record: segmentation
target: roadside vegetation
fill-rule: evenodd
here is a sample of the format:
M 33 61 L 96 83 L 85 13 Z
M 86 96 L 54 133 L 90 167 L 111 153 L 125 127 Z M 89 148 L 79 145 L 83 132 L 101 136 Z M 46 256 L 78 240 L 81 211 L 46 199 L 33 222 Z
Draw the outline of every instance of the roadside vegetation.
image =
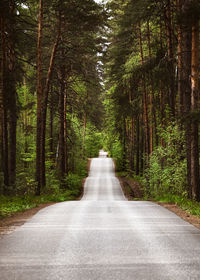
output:
M 0 216 L 5 216 L 13 212 L 24 210 L 49 201 L 60 201 L 76 199 L 80 196 L 82 189 L 82 181 L 87 175 L 87 158 L 98 156 L 99 149 L 102 148 L 102 138 L 100 133 L 103 121 L 104 108 L 101 99 L 102 88 L 100 75 L 101 67 L 98 54 L 102 52 L 102 41 L 101 36 L 104 26 L 105 12 L 102 6 L 91 0 L 77 1 L 50 1 L 42 0 L 34 2 L 30 0 L 21 1 L 9 0 L 3 0 L 1 4 L 0 17 L 0 121 Z
M 82 195 L 83 187 L 83 172 L 82 176 L 75 174 L 70 174 L 63 179 L 62 186 L 59 186 L 59 182 L 58 180 L 51 184 L 51 188 L 47 188 L 40 196 L 35 196 L 34 193 L 23 194 L 23 195 L 8 196 L 0 195 L 0 218 L 6 217 L 18 212 L 24 211 L 31 208 L 34 208 L 42 204 L 46 204 L 50 202 L 60 202 L 72 200 L 75 200 Z M 87 172 L 85 168 L 84 172 L 84 176 L 86 176 Z
M 174 203 L 194 214 L 199 215 L 200 188 L 199 169 L 199 125 L 200 121 L 199 112 L 199 57 L 200 53 L 199 44 L 199 34 L 200 6 L 199 1 L 190 1 L 186 0 L 180 1 L 129 1 L 114 0 L 107 2 L 111 15 L 109 23 L 110 27 L 108 34 L 109 43 L 105 57 L 106 90 L 104 103 L 107 115 L 105 148 L 115 160 L 116 170 L 122 174 L 125 179 L 139 181 L 143 192 L 143 199 Z
M 124 176 L 140 182 L 144 199 L 178 203 L 194 213 L 199 213 L 200 190 L 199 167 L 199 124 L 200 120 L 199 101 L 199 34 L 200 4 L 198 0 L 176 0 L 152 1 L 110 0 L 104 5 L 91 0 L 73 1 L 56 1 L 41 0 L 36 3 L 30 0 L 21 1 L 3 0 L 0 15 L 1 22 L 0 63 L 0 210 L 2 215 L 31 207 L 42 202 L 76 199 L 80 195 L 81 181 L 87 174 L 87 158 L 98 157 L 98 152 L 102 147 L 114 158 L 117 172 L 123 172 Z

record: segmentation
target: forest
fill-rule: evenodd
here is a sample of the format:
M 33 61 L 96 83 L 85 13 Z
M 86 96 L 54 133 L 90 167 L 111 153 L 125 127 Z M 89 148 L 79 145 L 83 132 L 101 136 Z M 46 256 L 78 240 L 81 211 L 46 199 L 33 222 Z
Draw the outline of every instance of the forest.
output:
M 88 158 L 97 157 L 100 149 L 106 150 L 115 161 L 116 169 L 119 175 L 127 176 L 141 183 L 145 198 L 175 197 L 200 202 L 199 163 L 199 78 L 200 43 L 199 38 L 200 4 L 198 0 L 111 0 L 101 3 L 90 0 L 75 1 L 53 0 L 2 0 L 0 11 L 0 183 L 0 201 L 3 206 L 2 215 L 6 215 L 9 209 L 5 207 L 10 199 L 14 200 L 18 198 L 25 207 L 29 207 L 33 199 L 38 202 L 71 200 L 78 197 L 82 190 L 82 179 L 87 177 L 87 166 Z

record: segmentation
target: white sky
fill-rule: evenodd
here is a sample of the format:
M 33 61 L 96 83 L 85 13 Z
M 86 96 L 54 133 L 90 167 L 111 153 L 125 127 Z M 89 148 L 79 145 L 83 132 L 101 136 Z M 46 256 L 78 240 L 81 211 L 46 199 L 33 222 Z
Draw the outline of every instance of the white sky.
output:
M 95 2 L 100 3 L 104 2 L 104 3 L 108 1 L 106 0 L 94 0 Z

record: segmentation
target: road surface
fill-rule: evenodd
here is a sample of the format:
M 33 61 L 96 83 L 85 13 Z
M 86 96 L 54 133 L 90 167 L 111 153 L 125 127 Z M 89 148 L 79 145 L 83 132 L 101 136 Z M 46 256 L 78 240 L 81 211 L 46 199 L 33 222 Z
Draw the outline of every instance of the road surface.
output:
M 151 280 L 196 280 L 200 279 L 200 231 L 168 210 L 150 202 L 128 201 L 124 197 L 119 183 L 114 174 L 114 168 L 112 159 L 106 157 L 106 153 L 101 152 L 100 157 L 92 160 L 90 173 L 85 184 L 85 192 L 81 201 L 75 201 L 59 203 L 41 210 L 27 222 L 13 232 L 0 239 L 0 280 L 55 280 L 59 279 L 74 280 Z

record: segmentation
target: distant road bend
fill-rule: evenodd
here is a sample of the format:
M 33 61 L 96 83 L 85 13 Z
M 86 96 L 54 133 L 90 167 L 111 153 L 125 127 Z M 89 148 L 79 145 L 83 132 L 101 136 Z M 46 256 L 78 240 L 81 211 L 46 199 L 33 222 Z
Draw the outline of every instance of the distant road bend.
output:
M 3 236 L 0 240 L 0 280 L 55 280 L 59 279 L 74 280 L 170 280 L 200 280 L 200 231 L 171 212 L 151 202 L 127 201 L 122 192 L 119 182 L 114 174 L 114 165 L 112 159 L 106 157 L 106 153 L 101 151 L 99 157 L 92 160 L 90 172 L 85 184 L 85 192 L 81 201 L 75 201 L 59 203 L 41 210 L 27 222 L 10 234 Z

